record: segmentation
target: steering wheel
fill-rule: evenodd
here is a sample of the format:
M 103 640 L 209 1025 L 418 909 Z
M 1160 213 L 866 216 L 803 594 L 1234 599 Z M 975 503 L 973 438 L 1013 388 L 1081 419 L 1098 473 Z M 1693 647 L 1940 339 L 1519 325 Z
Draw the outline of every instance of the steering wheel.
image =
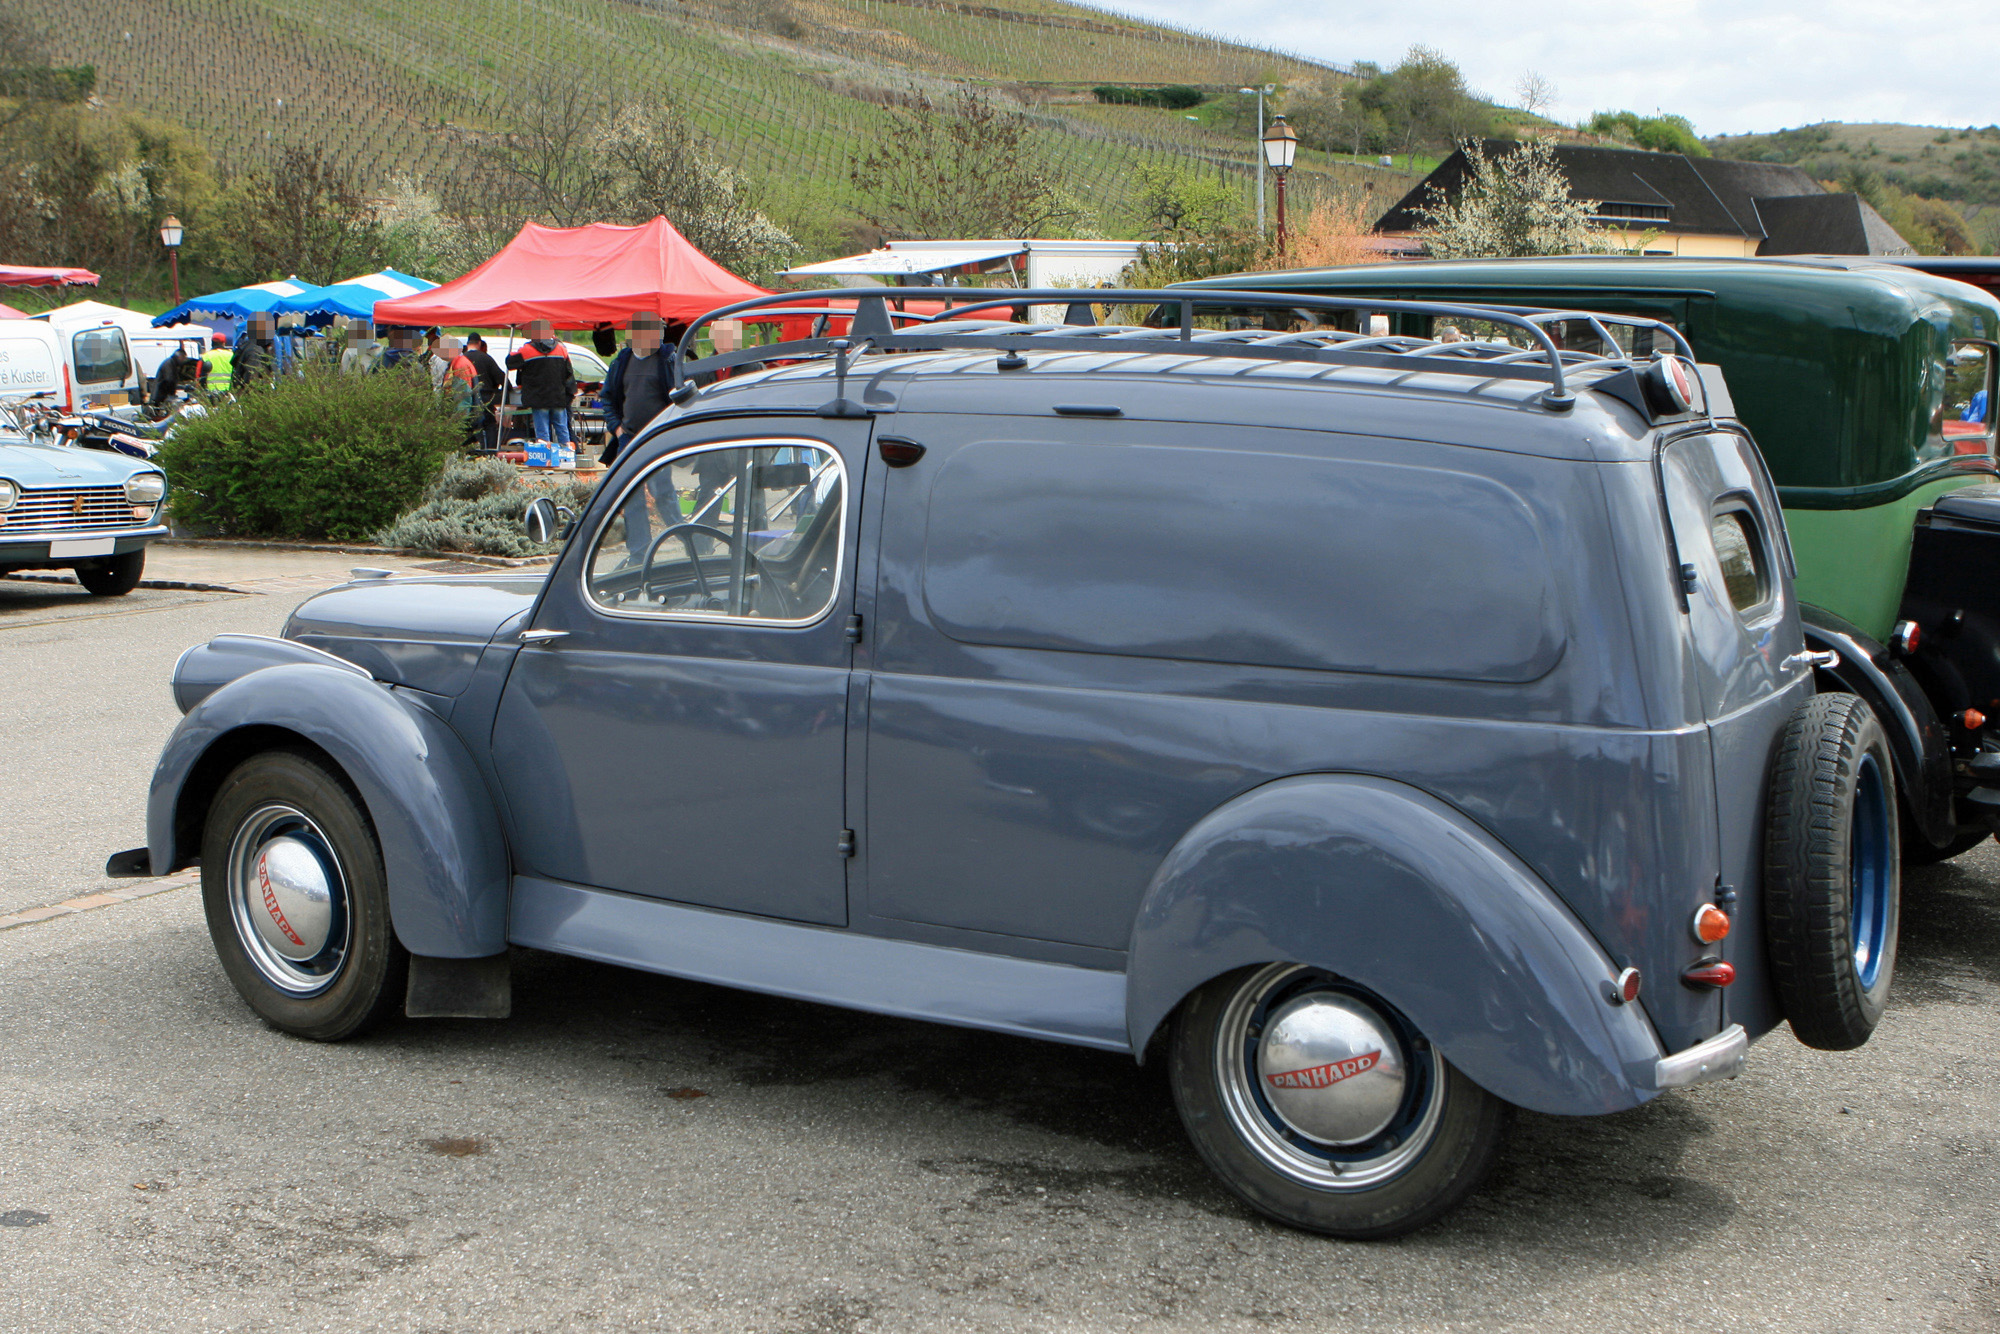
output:
M 671 538 L 679 537 L 684 545 L 700 596 L 705 602 L 715 600 L 701 565 L 693 539 L 696 534 L 708 535 L 721 542 L 733 557 L 736 543 L 731 535 L 710 525 L 689 522 L 670 526 L 660 533 L 650 545 L 641 571 L 640 590 L 642 595 L 649 593 L 653 583 L 652 574 L 660 548 Z M 754 566 L 759 577 L 759 591 L 768 590 L 777 604 L 781 618 L 793 618 L 796 609 L 781 580 L 774 578 L 760 556 L 749 550 L 747 565 Z

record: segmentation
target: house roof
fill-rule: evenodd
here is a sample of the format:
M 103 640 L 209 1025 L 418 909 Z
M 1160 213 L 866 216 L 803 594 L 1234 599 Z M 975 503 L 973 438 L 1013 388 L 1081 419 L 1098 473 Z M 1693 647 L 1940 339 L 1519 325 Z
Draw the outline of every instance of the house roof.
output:
M 1832 253 L 1879 254 L 1908 253 L 1910 247 L 1866 203 L 1847 195 L 1830 195 L 1803 170 L 1779 164 L 1710 159 L 1632 149 L 1556 144 L 1553 152 L 1576 198 L 1600 201 L 1599 218 L 1669 234 L 1735 235 L 1760 240 L 1763 254 Z M 1462 150 L 1452 155 L 1376 223 L 1380 232 L 1409 232 L 1425 224 L 1417 211 L 1435 189 L 1456 198 L 1468 171 Z M 1485 140 L 1481 146 L 1489 160 L 1519 146 L 1512 140 Z
M 1816 195 L 1756 199 L 1755 203 L 1766 233 L 1758 251 L 1759 256 L 1807 254 L 1911 255 L 1914 249 L 1864 200 L 1853 194 L 1833 193 Z

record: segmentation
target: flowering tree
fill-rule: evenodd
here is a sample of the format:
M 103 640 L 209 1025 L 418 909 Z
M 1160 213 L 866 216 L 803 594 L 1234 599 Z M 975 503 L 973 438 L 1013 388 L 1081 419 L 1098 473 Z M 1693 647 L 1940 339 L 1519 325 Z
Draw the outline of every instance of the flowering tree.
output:
M 1463 145 L 1468 170 L 1455 201 L 1434 185 L 1424 206 L 1414 210 L 1428 224 L 1416 233 L 1432 257 L 1443 259 L 1601 253 L 1615 248 L 1604 231 L 1590 220 L 1599 201 L 1574 199 L 1549 140 L 1536 138 L 1490 160 L 1476 140 Z

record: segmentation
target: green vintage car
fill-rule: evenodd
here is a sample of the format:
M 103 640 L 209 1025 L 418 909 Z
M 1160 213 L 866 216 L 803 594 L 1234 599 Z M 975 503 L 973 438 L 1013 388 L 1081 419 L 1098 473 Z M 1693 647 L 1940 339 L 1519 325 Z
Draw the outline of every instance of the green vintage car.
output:
M 1232 276 L 1205 285 L 1340 296 L 1585 311 L 1666 321 L 1684 333 L 1701 362 L 1719 365 L 1739 418 L 1754 432 L 1780 493 L 1798 569 L 1797 586 L 1812 647 L 1841 655 L 1822 675 L 1822 685 L 1867 697 L 1895 739 L 1905 821 L 1904 856 L 1916 862 L 1957 855 L 1990 834 L 2000 819 L 2000 492 L 1994 454 L 1994 368 L 2000 348 L 2000 301 L 1976 286 L 1865 256 L 1763 260 L 1606 257 L 1402 263 Z M 1358 333 L 1447 340 L 1490 336 L 1473 321 L 1360 309 L 1347 324 Z M 1655 351 L 1643 330 L 1579 319 L 1565 324 L 1566 346 L 1601 353 L 1607 336 L 1641 357 Z

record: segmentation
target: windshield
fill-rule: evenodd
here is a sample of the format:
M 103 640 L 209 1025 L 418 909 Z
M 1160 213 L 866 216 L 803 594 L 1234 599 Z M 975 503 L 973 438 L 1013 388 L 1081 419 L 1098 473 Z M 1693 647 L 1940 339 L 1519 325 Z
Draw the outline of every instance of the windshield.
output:
M 104 327 L 81 331 L 74 336 L 72 343 L 76 378 L 80 385 L 121 384 L 131 376 L 130 348 L 123 330 L 116 327 Z

